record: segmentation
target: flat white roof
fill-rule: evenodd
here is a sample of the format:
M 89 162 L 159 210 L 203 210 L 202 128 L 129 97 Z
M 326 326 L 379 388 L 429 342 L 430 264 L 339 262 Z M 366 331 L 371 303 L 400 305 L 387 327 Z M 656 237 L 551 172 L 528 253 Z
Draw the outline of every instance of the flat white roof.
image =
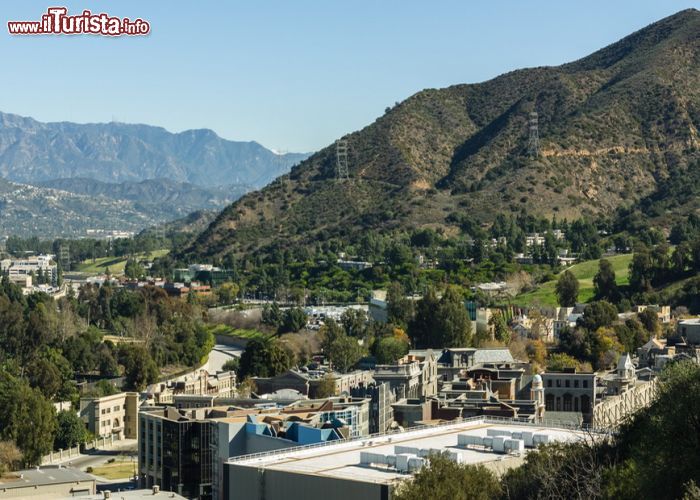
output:
M 458 447 L 458 434 L 464 434 L 485 437 L 489 428 L 507 430 L 513 432 L 529 431 L 540 434 L 546 434 L 550 441 L 573 441 L 584 437 L 584 432 L 551 427 L 532 425 L 523 425 L 511 422 L 497 423 L 487 422 L 484 418 L 452 424 L 424 428 L 391 434 L 354 440 L 331 445 L 304 448 L 250 456 L 229 460 L 236 465 L 326 476 L 335 478 L 377 483 L 390 483 L 407 476 L 395 470 L 360 465 L 360 455 L 363 450 L 386 455 L 396 454 L 394 448 L 397 445 L 456 452 L 461 453 L 463 463 L 473 464 L 512 460 L 517 457 L 483 449 Z

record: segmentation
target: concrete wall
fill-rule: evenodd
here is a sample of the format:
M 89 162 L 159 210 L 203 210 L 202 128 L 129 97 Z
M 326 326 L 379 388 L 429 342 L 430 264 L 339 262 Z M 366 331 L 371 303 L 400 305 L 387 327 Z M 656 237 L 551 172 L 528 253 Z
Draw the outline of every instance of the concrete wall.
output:
M 246 447 L 245 454 L 252 454 L 299 446 L 299 443 L 269 436 L 246 433 Z
M 389 500 L 390 485 L 364 482 L 307 474 L 297 474 L 283 471 L 260 469 L 232 464 L 226 464 L 227 476 L 225 480 L 226 493 L 224 497 L 229 500 L 285 500 L 297 498 L 307 500 Z

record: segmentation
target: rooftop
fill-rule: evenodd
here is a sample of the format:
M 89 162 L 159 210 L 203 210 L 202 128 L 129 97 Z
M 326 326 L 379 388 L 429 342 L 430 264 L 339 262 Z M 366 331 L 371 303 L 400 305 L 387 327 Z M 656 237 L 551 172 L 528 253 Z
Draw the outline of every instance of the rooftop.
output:
M 46 467 L 23 470 L 15 472 L 12 476 L 0 479 L 0 489 L 8 489 L 21 488 L 59 483 L 68 483 L 82 481 L 93 481 L 96 479 L 91 475 L 70 467 Z
M 155 499 L 167 498 L 177 500 L 184 500 L 184 497 L 176 493 L 165 491 L 159 491 L 158 493 L 154 493 L 152 489 L 142 489 L 138 490 L 129 490 L 111 491 L 110 499 L 119 500 L 132 500 L 144 498 Z M 95 495 L 81 496 L 81 500 L 103 500 L 106 498 L 104 492 L 101 492 Z
M 505 466 L 508 461 L 514 464 L 520 463 L 515 456 L 494 452 L 489 449 L 458 446 L 458 434 L 485 437 L 489 428 L 513 432 L 529 431 L 539 434 L 546 434 L 549 441 L 570 441 L 583 438 L 584 434 L 580 431 L 571 430 L 564 427 L 549 427 L 541 425 L 530 425 L 507 419 L 499 420 L 490 418 L 476 417 L 457 423 L 421 428 L 404 432 L 359 439 L 321 446 L 302 447 L 235 458 L 228 461 L 238 466 L 262 468 L 360 481 L 376 483 L 389 483 L 407 476 L 394 469 L 361 465 L 361 452 L 389 455 L 397 453 L 396 446 L 457 452 L 464 463 L 474 464 L 481 463 L 492 463 Z

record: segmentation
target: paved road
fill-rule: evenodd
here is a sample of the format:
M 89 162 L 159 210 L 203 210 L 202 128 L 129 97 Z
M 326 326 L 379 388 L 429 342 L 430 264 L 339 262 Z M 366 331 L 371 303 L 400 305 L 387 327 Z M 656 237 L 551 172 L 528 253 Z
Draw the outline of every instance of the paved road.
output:
M 65 459 L 60 463 L 84 470 L 88 467 L 93 467 L 102 465 L 109 459 L 122 454 L 132 455 L 136 458 L 137 446 L 137 440 L 133 439 L 126 439 L 116 443 L 113 448 L 109 449 L 94 450 L 87 454 L 80 455 L 74 458 Z

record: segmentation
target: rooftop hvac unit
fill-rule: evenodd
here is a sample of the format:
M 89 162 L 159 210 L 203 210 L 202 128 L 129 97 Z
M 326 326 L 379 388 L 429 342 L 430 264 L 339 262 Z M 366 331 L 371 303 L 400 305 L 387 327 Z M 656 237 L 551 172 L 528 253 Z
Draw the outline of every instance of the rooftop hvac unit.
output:
M 525 447 L 523 441 L 518 439 L 506 439 L 504 442 L 504 451 L 507 453 L 523 453 Z
M 404 446 L 400 445 L 396 445 L 395 447 L 394 445 L 394 453 L 397 454 L 410 454 L 419 455 L 419 453 L 420 449 L 416 447 Z
M 496 436 L 492 438 L 492 445 L 493 451 L 499 453 L 503 453 L 505 452 L 505 448 L 504 443 L 506 438 L 502 436 Z
M 483 440 L 486 439 L 479 436 L 468 435 L 466 434 L 459 434 L 458 437 L 458 446 L 469 446 L 473 445 L 484 446 Z M 490 447 L 490 440 L 489 445 Z
M 395 456 L 396 462 L 395 466 L 398 471 L 404 473 L 409 473 L 409 458 L 419 458 L 414 455 L 408 454 L 398 454 Z
M 419 471 L 425 464 L 425 459 L 417 457 L 411 457 L 408 461 L 408 471 L 409 473 L 413 473 Z
M 548 440 L 549 436 L 545 434 L 535 434 L 533 437 L 533 445 L 536 446 L 540 444 L 544 444 L 548 443 Z

